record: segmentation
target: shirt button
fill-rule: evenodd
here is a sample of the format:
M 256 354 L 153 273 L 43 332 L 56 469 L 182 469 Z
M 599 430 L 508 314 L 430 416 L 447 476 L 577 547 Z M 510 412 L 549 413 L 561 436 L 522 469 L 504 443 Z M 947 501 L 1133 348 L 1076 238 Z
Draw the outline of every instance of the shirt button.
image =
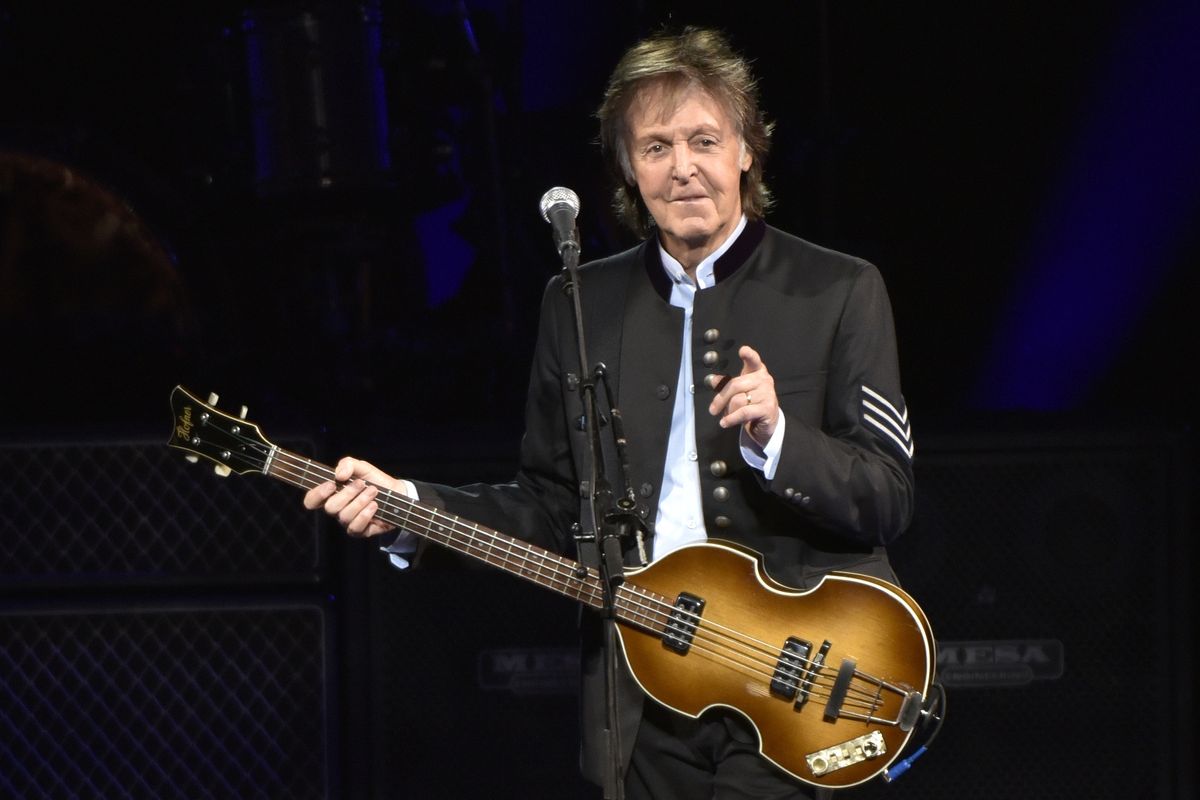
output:
M 716 342 L 720 335 L 719 330 L 715 328 L 710 328 L 705 331 L 703 335 L 704 341 L 709 344 Z
M 727 528 L 731 526 L 732 522 L 727 516 L 722 515 L 715 517 L 714 521 L 715 525 L 719 528 Z
M 714 488 L 713 492 L 713 496 L 715 500 L 723 502 L 729 498 L 730 493 L 728 488 L 723 486 Z
M 709 468 L 711 474 L 716 477 L 721 477 L 725 475 L 727 471 L 727 464 L 721 460 L 716 460 L 711 463 Z
M 687 522 L 687 527 L 690 529 L 695 529 L 698 524 L 696 518 L 689 518 Z
M 694 384 L 690 384 L 688 388 L 690 394 L 694 395 L 695 393 L 695 388 Z
M 661 384 L 656 388 L 655 393 L 658 399 L 663 400 L 667 399 L 670 395 L 670 388 L 665 384 Z
M 698 461 L 698 454 L 694 451 L 692 451 L 687 454 L 688 459 L 691 461 Z

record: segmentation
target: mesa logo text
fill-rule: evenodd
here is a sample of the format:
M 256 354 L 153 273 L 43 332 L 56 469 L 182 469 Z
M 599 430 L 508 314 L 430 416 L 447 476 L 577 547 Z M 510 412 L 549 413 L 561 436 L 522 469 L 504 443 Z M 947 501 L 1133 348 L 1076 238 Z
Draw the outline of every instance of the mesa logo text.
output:
M 1035 680 L 1056 680 L 1064 674 L 1064 649 L 1061 640 L 1034 640 L 998 640 L 944 641 L 939 644 L 937 660 L 939 676 L 947 687 L 986 687 L 1023 686 Z

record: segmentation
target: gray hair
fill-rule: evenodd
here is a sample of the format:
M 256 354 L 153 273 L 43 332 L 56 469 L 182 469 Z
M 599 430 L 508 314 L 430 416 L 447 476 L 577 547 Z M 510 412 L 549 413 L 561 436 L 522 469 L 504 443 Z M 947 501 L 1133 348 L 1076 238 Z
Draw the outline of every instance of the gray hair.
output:
M 742 173 L 740 190 L 742 209 L 749 220 L 760 219 L 771 205 L 771 194 L 763 179 L 763 163 L 769 149 L 772 124 L 767 123 L 759 106 L 757 85 L 746 60 L 735 53 L 723 35 L 715 30 L 688 27 L 678 34 L 658 34 L 636 44 L 624 54 L 611 75 L 597 116 L 600 121 L 600 141 L 603 154 L 617 185 L 614 194 L 614 207 L 623 222 L 641 236 L 649 235 L 653 222 L 636 186 L 628 149 L 628 111 L 642 92 L 652 87 L 661 88 L 665 103 L 676 101 L 691 87 L 700 87 L 723 108 L 733 122 L 744 150 L 752 156 L 750 168 Z

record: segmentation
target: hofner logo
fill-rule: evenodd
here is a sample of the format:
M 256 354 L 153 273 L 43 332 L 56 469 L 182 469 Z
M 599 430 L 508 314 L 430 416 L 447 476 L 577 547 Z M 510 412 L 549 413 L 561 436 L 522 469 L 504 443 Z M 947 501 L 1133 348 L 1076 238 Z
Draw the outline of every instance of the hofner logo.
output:
M 179 423 L 177 426 L 177 438 L 183 441 L 187 441 L 190 437 L 190 432 L 192 428 L 191 406 L 185 406 L 182 414 L 179 419 Z
M 1056 640 L 980 640 L 976 641 L 945 641 L 940 644 L 938 654 L 938 669 L 941 680 L 949 687 L 992 687 L 1025 685 L 1035 680 L 1060 678 L 1064 670 L 1063 642 Z

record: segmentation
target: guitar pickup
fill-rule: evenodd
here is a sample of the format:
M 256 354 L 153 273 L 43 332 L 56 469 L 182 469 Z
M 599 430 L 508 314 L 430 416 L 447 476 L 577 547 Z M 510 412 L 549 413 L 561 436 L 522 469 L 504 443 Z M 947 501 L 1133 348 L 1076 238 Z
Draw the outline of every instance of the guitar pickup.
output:
M 800 676 L 805 670 L 805 664 L 812 649 L 812 643 L 795 637 L 788 637 L 780 653 L 770 684 L 770 691 L 774 694 L 788 700 L 794 700 L 799 690 Z
M 664 632 L 663 641 L 664 646 L 680 654 L 685 654 L 689 651 L 694 638 L 705 602 L 702 598 L 686 593 L 681 593 L 675 603 Z

